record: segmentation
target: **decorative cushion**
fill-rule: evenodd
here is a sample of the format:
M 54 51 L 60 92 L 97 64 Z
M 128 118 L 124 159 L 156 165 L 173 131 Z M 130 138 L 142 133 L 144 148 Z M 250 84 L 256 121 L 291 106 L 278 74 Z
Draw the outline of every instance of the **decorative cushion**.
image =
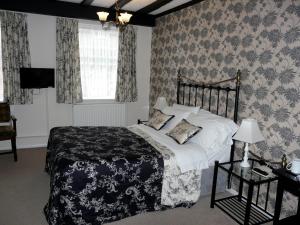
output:
M 157 130 L 159 130 L 164 126 L 168 123 L 167 122 L 171 120 L 174 116 L 175 115 L 169 115 L 165 114 L 159 110 L 155 110 L 155 111 L 152 117 L 146 125 L 147 125 Z
M 182 144 L 186 143 L 189 139 L 195 135 L 200 131 L 203 129 L 201 128 L 189 123 L 187 120 L 183 119 L 180 123 L 175 126 L 171 131 L 166 134 L 167 135 L 174 139 L 178 144 Z

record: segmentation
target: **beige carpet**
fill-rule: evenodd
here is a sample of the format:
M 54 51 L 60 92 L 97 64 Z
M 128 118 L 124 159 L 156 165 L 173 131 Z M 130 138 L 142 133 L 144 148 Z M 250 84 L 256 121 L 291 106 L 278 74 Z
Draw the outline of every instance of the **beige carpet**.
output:
M 30 149 L 26 150 L 18 150 L 19 161 L 14 164 L 12 155 L 4 155 L 0 156 L 0 225 L 48 225 L 43 214 L 43 208 L 47 200 L 49 192 L 49 176 L 43 170 L 45 159 L 45 149 Z M 234 225 L 236 223 L 224 214 L 217 208 L 213 209 L 209 208 L 210 197 L 200 198 L 198 203 L 190 209 L 180 208 L 159 212 L 148 213 L 124 219 L 110 224 L 111 225 L 139 225 L 143 224 L 156 225 Z

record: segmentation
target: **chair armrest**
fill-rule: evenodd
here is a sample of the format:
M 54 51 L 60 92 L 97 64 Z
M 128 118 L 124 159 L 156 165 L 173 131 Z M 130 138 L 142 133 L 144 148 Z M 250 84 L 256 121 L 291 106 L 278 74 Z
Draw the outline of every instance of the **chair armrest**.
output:
M 143 121 L 139 119 L 137 120 L 137 124 L 143 124 L 144 123 L 149 121 Z
M 14 124 L 12 124 L 14 129 L 16 133 L 17 136 L 16 120 L 17 121 L 16 117 L 13 115 L 11 115 L 11 119 L 13 123 Z
M 13 115 L 11 115 L 11 120 L 16 121 L 17 121 L 16 117 Z

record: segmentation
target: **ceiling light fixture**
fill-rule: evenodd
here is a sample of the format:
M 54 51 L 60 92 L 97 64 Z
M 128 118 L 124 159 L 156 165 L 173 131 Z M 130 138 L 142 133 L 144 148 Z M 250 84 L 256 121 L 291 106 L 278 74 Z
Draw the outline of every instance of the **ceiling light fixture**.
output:
M 118 27 L 119 26 L 123 26 L 129 23 L 130 20 L 132 16 L 132 14 L 126 12 L 122 13 L 119 11 L 121 10 L 119 6 L 119 2 L 120 1 L 116 0 L 115 7 L 115 11 L 116 16 L 115 21 L 111 21 Z M 97 12 L 97 14 L 102 25 L 106 22 L 108 22 L 107 19 L 109 15 L 109 13 L 104 11 L 100 11 L 102 12 Z

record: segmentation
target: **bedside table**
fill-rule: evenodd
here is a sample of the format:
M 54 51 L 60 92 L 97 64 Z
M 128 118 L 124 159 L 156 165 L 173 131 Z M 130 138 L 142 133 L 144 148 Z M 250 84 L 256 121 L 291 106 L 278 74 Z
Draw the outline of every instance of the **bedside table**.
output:
M 211 197 L 211 203 L 210 207 L 213 208 L 216 206 L 219 208 L 233 219 L 239 224 L 248 225 L 248 224 L 255 225 L 261 224 L 269 222 L 273 220 L 273 216 L 267 211 L 267 207 L 269 196 L 270 183 L 277 180 L 277 176 L 272 173 L 267 177 L 264 177 L 252 172 L 251 169 L 255 167 L 260 166 L 258 160 L 252 159 L 248 159 L 251 166 L 250 168 L 243 168 L 240 166 L 241 160 L 230 162 L 223 163 L 215 162 L 213 182 L 212 192 Z M 232 180 L 232 176 L 239 180 L 239 190 L 238 195 L 228 197 L 219 199 L 215 199 L 218 171 L 219 169 L 223 170 L 228 173 Z M 265 198 L 265 202 L 264 207 L 259 206 L 258 203 L 260 191 L 260 187 L 264 184 L 267 185 L 267 192 Z M 244 184 L 248 184 L 248 190 L 247 197 L 242 196 Z M 254 203 L 252 200 L 255 187 L 257 192 Z
M 276 169 L 272 172 L 278 176 L 278 182 L 276 200 L 274 216 L 274 224 L 277 225 L 294 225 L 299 223 L 300 219 L 300 181 L 297 180 L 295 176 L 285 169 L 281 168 L 282 169 Z M 294 216 L 289 217 L 281 220 L 279 220 L 282 202 L 283 194 L 284 191 L 290 192 L 294 195 L 298 196 L 298 205 L 297 214 Z

